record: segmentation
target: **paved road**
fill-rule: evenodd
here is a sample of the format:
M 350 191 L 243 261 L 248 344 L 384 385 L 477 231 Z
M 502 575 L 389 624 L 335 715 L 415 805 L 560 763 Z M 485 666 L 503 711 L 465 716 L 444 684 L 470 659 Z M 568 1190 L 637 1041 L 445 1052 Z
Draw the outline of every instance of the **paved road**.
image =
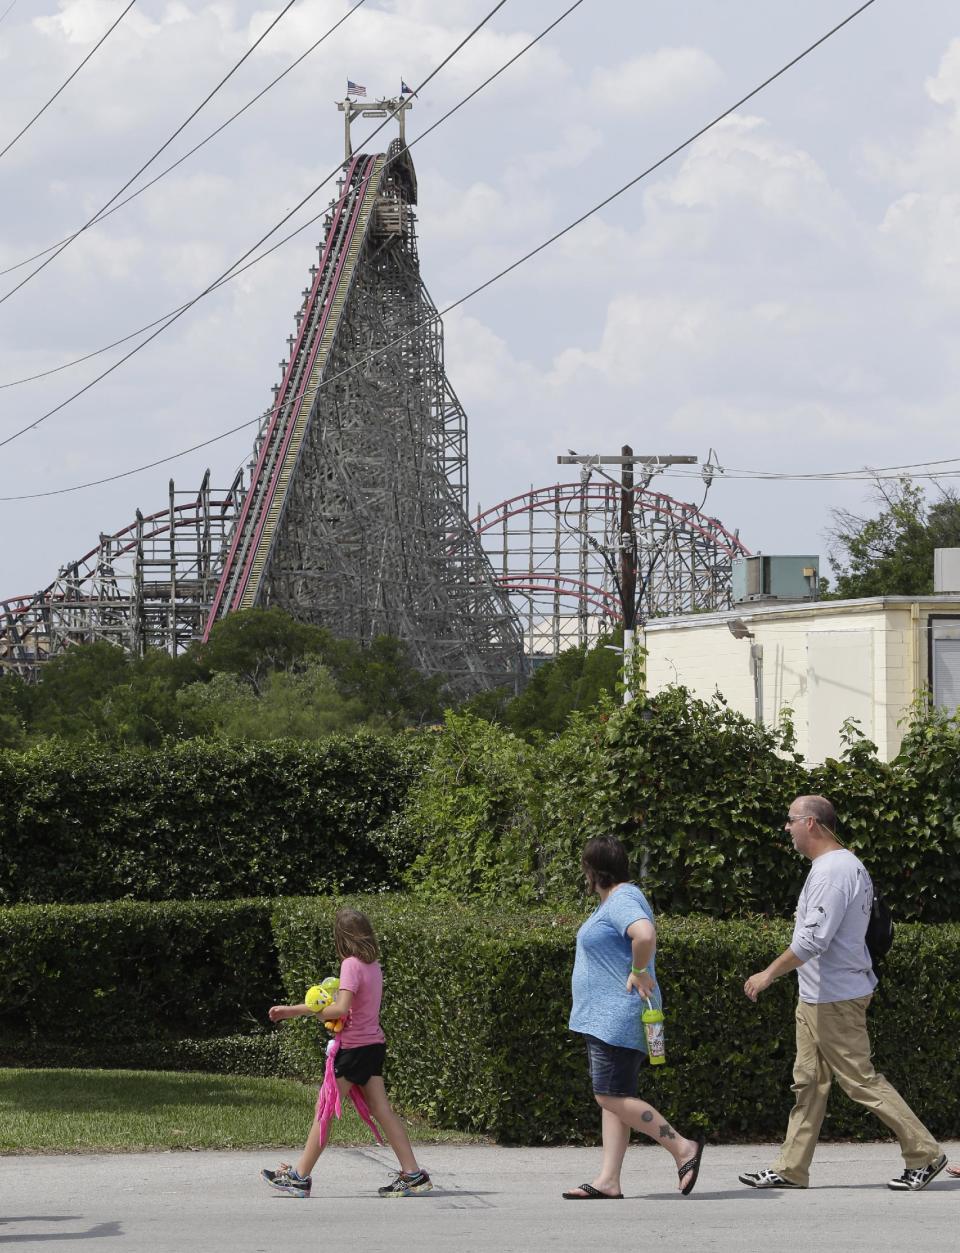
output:
M 387 1201 L 377 1198 L 374 1189 L 388 1178 L 391 1157 L 380 1149 L 331 1148 L 315 1177 L 315 1193 L 309 1202 L 271 1194 L 256 1178 L 259 1166 L 276 1164 L 271 1154 L 185 1152 L 114 1156 L 0 1157 L 0 1247 L 43 1253 L 75 1248 L 79 1253 L 293 1253 L 308 1249 L 328 1253 L 353 1241 L 362 1253 L 469 1253 L 476 1251 L 539 1253 L 588 1247 L 606 1253 L 656 1246 L 664 1249 L 764 1253 L 768 1250 L 826 1253 L 897 1250 L 924 1253 L 960 1250 L 960 1183 L 943 1175 L 922 1194 L 897 1194 L 884 1186 L 903 1167 L 893 1145 L 824 1145 L 818 1150 L 811 1190 L 793 1193 L 750 1191 L 737 1183 L 737 1173 L 771 1163 L 774 1150 L 765 1146 L 708 1147 L 696 1193 L 687 1200 L 673 1195 L 669 1158 L 653 1148 L 634 1147 L 628 1155 L 624 1202 L 563 1202 L 559 1191 L 591 1177 L 598 1158 L 595 1149 L 505 1149 L 478 1145 L 423 1147 L 419 1155 L 438 1185 L 431 1195 Z

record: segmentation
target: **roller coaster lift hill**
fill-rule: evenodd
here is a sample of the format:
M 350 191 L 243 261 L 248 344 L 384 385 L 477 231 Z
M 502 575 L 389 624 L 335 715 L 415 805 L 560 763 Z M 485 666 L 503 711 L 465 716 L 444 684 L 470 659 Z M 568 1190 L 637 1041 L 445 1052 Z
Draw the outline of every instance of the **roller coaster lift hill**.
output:
M 348 97 L 336 105 L 344 115 L 345 159 L 337 193 L 326 213 L 317 264 L 310 267 L 270 404 L 260 421 L 250 460 L 226 488 L 213 488 L 209 469 L 198 490 L 182 491 L 169 482 L 166 507 L 107 534 L 79 560 L 68 561 L 41 592 L 0 600 L 0 673 L 36 679 L 46 661 L 81 643 L 105 640 L 139 656 L 152 647 L 175 653 L 207 634 L 221 617 L 256 606 L 277 605 L 295 617 L 364 643 L 386 633 L 406 641 L 413 662 L 426 674 L 441 674 L 452 698 L 496 686 L 519 687 L 532 659 L 591 641 L 620 622 L 628 632 L 649 616 L 729 606 L 732 558 L 747 553 L 737 536 L 694 506 L 648 490 L 656 469 L 696 458 L 635 456 L 627 445 L 618 457 L 568 455 L 557 460 L 581 465 L 581 481 L 540 488 L 469 517 L 467 416 L 445 371 L 442 322 L 421 278 L 416 229 L 417 178 L 405 140 L 405 116 L 414 101 L 407 95 L 360 103 Z M 360 118 L 396 118 L 400 134 L 379 155 L 353 151 L 351 124 Z M 619 483 L 600 467 L 621 466 Z

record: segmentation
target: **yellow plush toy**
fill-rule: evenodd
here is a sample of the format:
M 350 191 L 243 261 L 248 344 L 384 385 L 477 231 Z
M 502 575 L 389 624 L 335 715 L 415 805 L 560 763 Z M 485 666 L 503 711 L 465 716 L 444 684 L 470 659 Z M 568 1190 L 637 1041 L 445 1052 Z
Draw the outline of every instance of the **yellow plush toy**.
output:
M 339 989 L 339 979 L 335 977 L 329 977 L 320 984 L 311 986 L 307 991 L 304 1003 L 316 1013 L 318 1013 L 334 1002 Z M 344 1018 L 333 1020 L 328 1020 L 323 1023 L 327 1030 L 333 1033 L 339 1033 L 344 1027 Z

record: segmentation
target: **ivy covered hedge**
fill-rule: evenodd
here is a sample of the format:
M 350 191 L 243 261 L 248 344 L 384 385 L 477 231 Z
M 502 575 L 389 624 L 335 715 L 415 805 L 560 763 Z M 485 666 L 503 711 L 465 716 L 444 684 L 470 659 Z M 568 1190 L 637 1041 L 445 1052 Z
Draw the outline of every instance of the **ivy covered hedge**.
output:
M 289 899 L 227 903 L 137 904 L 0 909 L 0 938 L 6 958 L 0 970 L 0 1061 L 6 1064 L 148 1066 L 319 1077 L 326 1032 L 310 1021 L 265 1027 L 267 1007 L 280 999 L 300 999 L 307 985 L 337 969 L 331 934 L 335 900 Z M 566 1029 L 575 933 L 582 911 L 521 913 L 425 904 L 409 897 L 379 895 L 350 901 L 370 914 L 382 943 L 385 975 L 383 1022 L 389 1040 L 387 1083 L 399 1104 L 444 1125 L 490 1134 L 505 1143 L 588 1143 L 599 1136 L 599 1112 L 589 1093 L 582 1043 Z M 667 1014 L 668 1067 L 643 1070 L 643 1093 L 682 1128 L 699 1127 L 718 1139 L 778 1138 L 790 1107 L 795 979 L 782 979 L 754 1005 L 743 996 L 743 980 L 786 946 L 789 924 L 760 918 L 724 921 L 702 918 L 661 918 L 658 962 Z M 940 1138 L 960 1134 L 960 1093 L 954 1080 L 954 1042 L 960 1029 L 960 926 L 901 925 L 872 1018 L 876 1061 Z M 880 1125 L 836 1091 L 823 1135 L 877 1138 Z
M 390 827 L 431 743 L 416 737 L 381 738 L 362 734 L 308 744 L 283 741 L 247 746 L 195 740 L 146 753 L 46 744 L 24 753 L 0 752 L 0 904 L 118 900 L 224 899 L 344 890 L 379 890 L 395 885 L 405 863 L 398 865 Z
M 469 897 L 528 904 L 580 899 L 579 853 L 587 836 L 612 833 L 623 839 L 657 909 L 675 914 L 697 911 L 725 918 L 747 913 L 791 916 L 807 866 L 793 851 L 783 827 L 789 801 L 798 794 L 823 793 L 837 805 L 841 837 L 862 856 L 899 918 L 937 922 L 960 921 L 960 721 L 918 711 L 895 762 L 880 763 L 873 747 L 850 726 L 843 758 L 808 769 L 794 751 L 791 727 L 761 728 L 717 700 L 706 703 L 675 687 L 648 699 L 572 716 L 563 735 L 530 743 L 504 729 L 465 714 L 452 714 L 403 812 L 401 824 L 419 853 L 407 876 L 408 886 L 426 898 Z

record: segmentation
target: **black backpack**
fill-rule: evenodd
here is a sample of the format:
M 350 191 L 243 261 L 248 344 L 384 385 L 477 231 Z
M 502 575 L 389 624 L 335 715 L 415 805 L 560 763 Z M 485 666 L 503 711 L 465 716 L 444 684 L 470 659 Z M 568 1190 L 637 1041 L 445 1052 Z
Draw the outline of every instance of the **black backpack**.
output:
M 873 898 L 865 939 L 875 974 L 879 975 L 879 968 L 893 944 L 895 927 L 891 913 L 882 896 L 874 885 Z

